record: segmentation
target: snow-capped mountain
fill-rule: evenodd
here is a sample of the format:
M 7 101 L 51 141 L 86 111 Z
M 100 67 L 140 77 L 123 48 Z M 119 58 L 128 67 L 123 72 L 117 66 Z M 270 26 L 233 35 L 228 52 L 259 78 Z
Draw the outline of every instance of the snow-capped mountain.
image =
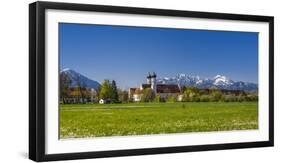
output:
M 174 77 L 166 77 L 157 79 L 157 83 L 160 84 L 177 84 L 181 87 L 188 87 L 207 88 L 217 88 L 221 89 L 238 90 L 242 90 L 247 91 L 254 92 L 258 90 L 258 85 L 254 83 L 245 82 L 241 81 L 235 81 L 225 76 L 221 75 L 216 75 L 215 77 L 211 78 L 202 78 L 198 76 L 194 76 L 183 74 L 179 74 Z
M 86 87 L 88 88 L 92 88 L 96 90 L 98 90 L 99 89 L 101 85 L 98 82 L 88 78 L 85 76 L 71 69 L 67 68 L 63 69 L 60 73 L 62 74 L 63 73 L 67 75 L 70 79 L 72 82 L 71 81 L 71 86 L 69 87 L 77 87 L 78 84 L 76 83 L 78 82 L 77 79 L 79 79 L 82 84 Z

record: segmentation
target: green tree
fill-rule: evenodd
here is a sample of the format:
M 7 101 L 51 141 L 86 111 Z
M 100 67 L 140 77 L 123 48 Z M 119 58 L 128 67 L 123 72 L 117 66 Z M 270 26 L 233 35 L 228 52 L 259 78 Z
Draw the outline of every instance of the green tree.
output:
M 224 98 L 224 102 L 236 102 L 237 101 L 237 97 L 234 95 L 225 95 Z
M 158 103 L 163 102 L 163 100 L 160 95 L 156 95 L 154 101 Z
M 240 102 L 246 101 L 246 99 L 245 95 L 241 94 L 237 97 L 237 101 Z
M 183 101 L 186 102 L 199 102 L 200 100 L 199 89 L 195 87 L 190 87 L 192 88 L 187 88 L 184 92 Z
M 114 100 L 112 101 L 116 103 L 116 101 L 117 103 L 119 99 L 118 94 L 117 86 L 115 80 L 113 80 L 111 84 L 112 98 L 110 99 Z
M 210 102 L 211 100 L 211 99 L 210 95 L 201 95 L 200 98 L 200 102 Z
M 190 102 L 190 100 L 189 95 L 188 95 L 184 93 L 183 95 L 182 102 Z
M 190 101 L 193 102 L 200 102 L 200 95 L 197 93 L 191 93 L 190 96 Z
M 102 83 L 99 95 L 99 99 L 112 99 L 113 96 L 111 84 L 109 80 L 104 80 L 104 82 Z
M 168 102 L 172 103 L 177 102 L 177 98 L 174 96 L 169 96 L 167 100 L 167 102 Z
M 129 99 L 128 92 L 125 90 L 118 90 L 118 92 L 119 102 L 126 103 L 130 100 Z
M 143 90 L 143 93 L 141 98 L 141 102 L 150 102 L 154 101 L 155 97 L 155 95 L 154 91 L 150 88 L 147 88 Z
M 183 96 L 183 97 L 182 101 L 185 102 L 190 102 L 191 101 L 190 97 L 191 91 L 190 89 L 185 89 Z
M 258 101 L 258 95 L 256 94 L 249 94 L 245 97 L 247 101 Z
M 215 89 L 211 91 L 212 101 L 217 102 L 221 100 L 222 96 L 222 92 L 220 90 L 216 89 Z

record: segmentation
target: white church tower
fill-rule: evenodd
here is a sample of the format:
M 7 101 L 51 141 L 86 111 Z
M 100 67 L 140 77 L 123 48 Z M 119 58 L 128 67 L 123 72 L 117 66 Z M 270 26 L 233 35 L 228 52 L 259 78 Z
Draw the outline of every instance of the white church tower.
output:
M 147 77 L 147 84 L 151 84 L 151 74 L 149 72 L 149 75 Z
M 156 78 L 157 76 L 155 72 L 154 71 L 152 76 L 151 74 L 151 88 L 156 94 Z

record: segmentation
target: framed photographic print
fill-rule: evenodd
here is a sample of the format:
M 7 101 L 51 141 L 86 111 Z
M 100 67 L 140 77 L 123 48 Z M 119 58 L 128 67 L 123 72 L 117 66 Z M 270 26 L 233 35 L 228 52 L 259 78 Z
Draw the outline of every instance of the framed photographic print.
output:
M 29 158 L 35 161 L 45 161 L 138 155 L 243 148 L 273 146 L 273 50 L 274 46 L 273 35 L 273 17 L 265 16 L 229 14 L 127 7 L 47 2 L 36 2 L 29 5 L 29 27 L 30 75 L 29 88 L 30 92 L 29 129 Z

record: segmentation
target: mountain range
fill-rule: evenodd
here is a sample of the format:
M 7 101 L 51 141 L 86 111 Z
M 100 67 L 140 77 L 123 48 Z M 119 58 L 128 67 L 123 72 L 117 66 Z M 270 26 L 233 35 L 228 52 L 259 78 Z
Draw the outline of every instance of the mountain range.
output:
M 98 82 L 94 80 L 90 79 L 87 77 L 71 69 L 67 68 L 64 69 L 59 73 L 67 75 L 70 79 L 72 81 L 70 87 L 77 87 L 78 83 L 77 82 L 78 77 L 81 83 L 83 83 L 84 86 L 85 84 L 85 87 L 90 88 L 94 88 L 92 89 L 98 90 L 100 88 L 101 84 Z
M 162 84 L 176 84 L 180 86 L 181 87 L 188 87 L 207 88 L 216 88 L 220 89 L 237 90 L 243 90 L 249 92 L 257 92 L 258 90 L 258 85 L 255 83 L 246 82 L 240 81 L 235 81 L 225 76 L 221 75 L 217 75 L 212 78 L 202 78 L 198 76 L 193 76 L 185 74 L 179 74 L 174 77 L 169 77 L 159 78 L 157 79 L 157 83 Z
M 179 74 L 174 77 L 169 77 L 157 78 L 157 83 L 160 84 L 176 84 L 180 86 L 181 87 L 195 87 L 203 89 L 204 88 L 216 88 L 220 89 L 237 90 L 243 90 L 249 92 L 257 92 L 258 90 L 258 84 L 254 83 L 239 81 L 235 81 L 225 76 L 221 75 L 217 75 L 212 78 L 202 78 L 198 76 L 194 76 L 185 74 Z M 82 83 L 88 88 L 92 88 L 96 90 L 100 88 L 101 84 L 100 83 L 85 76 L 71 69 L 67 68 L 62 70 L 60 73 L 63 73 L 67 75 L 72 80 L 71 87 L 75 87 L 78 85 L 76 80 L 79 76 L 81 83 Z

